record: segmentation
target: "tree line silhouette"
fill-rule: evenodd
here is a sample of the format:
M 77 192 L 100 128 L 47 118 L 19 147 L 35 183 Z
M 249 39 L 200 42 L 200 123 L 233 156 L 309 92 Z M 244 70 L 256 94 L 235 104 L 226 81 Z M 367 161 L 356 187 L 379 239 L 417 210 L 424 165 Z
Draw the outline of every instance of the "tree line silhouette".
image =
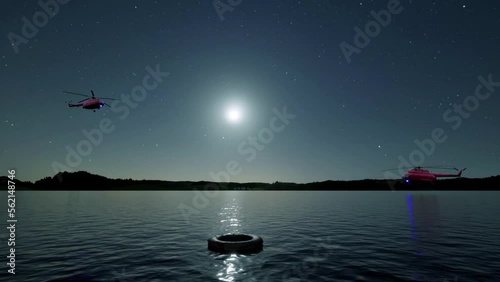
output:
M 250 183 L 237 183 L 235 182 L 223 183 L 204 181 L 174 181 L 152 180 L 112 179 L 99 175 L 89 173 L 85 171 L 79 171 L 77 172 L 65 172 L 59 173 L 52 177 L 46 177 L 33 183 L 27 181 L 15 180 L 17 190 L 196 190 L 210 189 L 229 190 L 312 190 L 316 191 L 333 190 L 382 191 L 393 190 L 466 190 L 472 191 L 477 190 L 483 191 L 492 190 L 500 190 L 500 175 L 486 178 L 459 178 L 439 180 L 432 184 L 408 185 L 398 180 L 381 180 L 373 179 L 342 181 L 336 181 L 332 180 L 302 184 L 285 182 L 263 183 L 256 182 Z M 6 190 L 8 178 L 2 175 L 0 182 Z

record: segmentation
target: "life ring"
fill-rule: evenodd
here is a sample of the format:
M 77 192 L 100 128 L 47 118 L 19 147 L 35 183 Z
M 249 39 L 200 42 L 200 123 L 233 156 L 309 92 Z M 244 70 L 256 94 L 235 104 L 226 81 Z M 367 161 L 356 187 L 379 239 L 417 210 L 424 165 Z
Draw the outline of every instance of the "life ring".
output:
M 239 253 L 252 252 L 257 252 L 263 250 L 263 240 L 260 236 L 249 234 L 226 234 L 222 235 L 218 235 L 208 239 L 208 249 L 215 252 L 219 252 L 223 253 L 228 252 L 235 252 Z

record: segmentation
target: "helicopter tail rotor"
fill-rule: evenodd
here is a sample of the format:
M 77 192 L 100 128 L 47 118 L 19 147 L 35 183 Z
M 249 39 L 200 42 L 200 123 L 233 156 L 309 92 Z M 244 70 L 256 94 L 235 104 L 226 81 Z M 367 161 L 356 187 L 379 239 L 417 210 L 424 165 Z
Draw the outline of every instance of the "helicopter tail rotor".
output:
M 466 168 L 464 168 L 460 170 L 458 174 L 459 178 L 460 176 L 461 178 L 462 172 L 466 170 Z

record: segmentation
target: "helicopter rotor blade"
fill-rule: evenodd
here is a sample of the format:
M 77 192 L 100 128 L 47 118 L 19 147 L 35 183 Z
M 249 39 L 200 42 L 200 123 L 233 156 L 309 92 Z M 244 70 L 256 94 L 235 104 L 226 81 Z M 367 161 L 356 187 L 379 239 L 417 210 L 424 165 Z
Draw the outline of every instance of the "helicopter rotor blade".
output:
M 78 102 L 79 103 L 86 101 L 92 98 L 87 98 L 85 99 L 84 99 Z
M 104 100 L 102 99 L 113 100 L 118 100 L 114 98 L 109 98 L 105 97 L 103 98 L 99 97 L 99 99 Z
M 425 166 L 427 167 L 423 167 L 421 168 L 433 169 L 448 170 L 455 170 L 459 171 L 454 167 L 448 166 Z
M 403 170 L 408 169 L 406 170 L 417 169 L 442 169 L 457 170 L 457 171 L 459 170 L 454 167 L 450 166 L 416 166 L 412 167 L 404 167 L 391 169 L 381 170 L 384 171 L 390 171 L 399 170 Z
M 433 167 L 448 168 L 452 168 L 455 166 L 451 165 L 429 165 L 429 167 Z
M 407 168 L 393 168 L 395 169 L 391 169 L 381 170 L 384 171 L 391 171 L 400 170 L 409 169 Z
M 63 93 L 77 95 L 88 97 L 90 97 L 92 96 L 80 93 L 66 91 L 62 91 Z
M 111 106 L 109 104 L 105 103 L 103 104 L 111 108 Z
M 93 90 L 91 90 L 92 96 L 93 99 L 95 96 Z

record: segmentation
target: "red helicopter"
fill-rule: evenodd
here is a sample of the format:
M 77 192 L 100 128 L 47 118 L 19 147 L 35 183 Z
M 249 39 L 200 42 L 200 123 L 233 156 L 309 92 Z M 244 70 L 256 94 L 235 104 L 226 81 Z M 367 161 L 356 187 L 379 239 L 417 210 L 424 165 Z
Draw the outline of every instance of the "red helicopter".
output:
M 418 166 L 410 170 L 404 175 L 402 179 L 405 184 L 418 183 L 425 183 L 434 184 L 434 183 L 438 177 L 461 177 L 462 173 L 466 168 L 460 170 L 454 167 L 451 168 L 447 167 L 422 167 Z M 457 174 L 441 173 L 434 173 L 422 168 L 446 169 L 451 169 L 459 172 Z
M 91 92 L 92 96 L 79 93 L 71 92 L 67 91 L 63 91 L 63 93 L 77 95 L 83 96 L 87 97 L 87 98 L 80 101 L 76 104 L 71 104 L 73 103 L 68 102 L 69 107 L 81 107 L 84 109 L 89 109 L 94 111 L 101 108 L 105 105 L 109 107 L 112 107 L 108 104 L 103 102 L 102 100 L 108 99 L 109 100 L 117 100 L 113 98 L 96 98 L 92 89 Z

